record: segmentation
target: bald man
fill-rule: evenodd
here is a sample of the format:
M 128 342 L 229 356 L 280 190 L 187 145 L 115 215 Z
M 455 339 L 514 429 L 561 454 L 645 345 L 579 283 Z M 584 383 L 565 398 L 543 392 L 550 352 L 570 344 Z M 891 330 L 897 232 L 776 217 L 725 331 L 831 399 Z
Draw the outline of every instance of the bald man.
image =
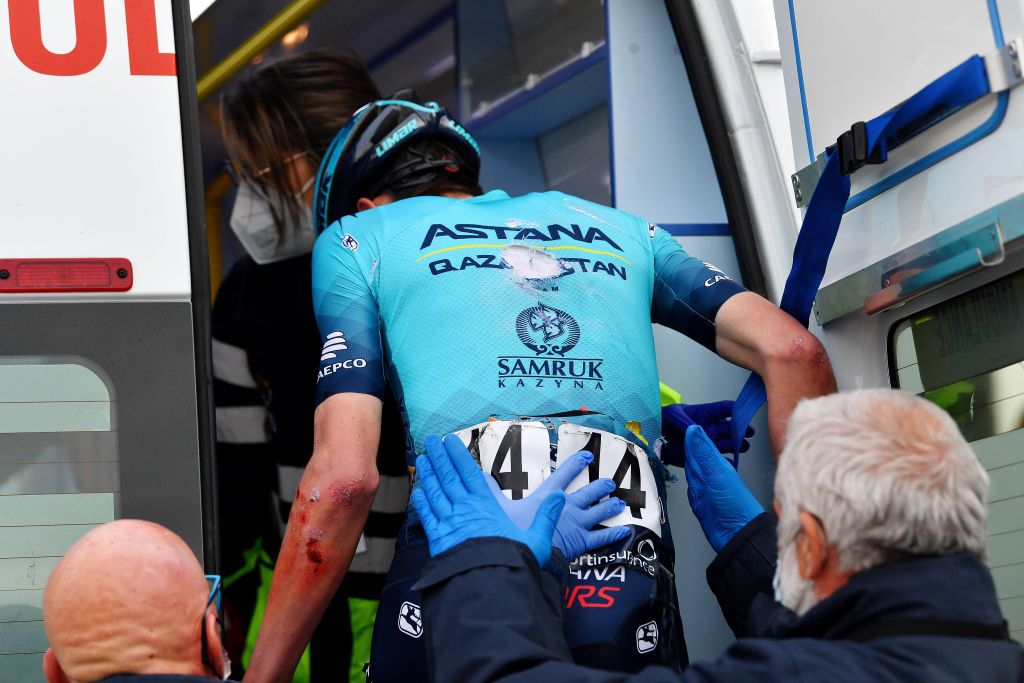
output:
M 177 535 L 160 525 L 137 520 L 118 520 L 92 530 L 76 542 L 51 573 L 44 595 L 43 610 L 45 629 L 51 646 L 43 657 L 44 672 L 48 683 L 109 683 L 171 680 L 180 683 L 226 677 L 231 667 L 222 649 L 215 605 L 208 605 L 209 589 L 203 570 L 190 549 Z

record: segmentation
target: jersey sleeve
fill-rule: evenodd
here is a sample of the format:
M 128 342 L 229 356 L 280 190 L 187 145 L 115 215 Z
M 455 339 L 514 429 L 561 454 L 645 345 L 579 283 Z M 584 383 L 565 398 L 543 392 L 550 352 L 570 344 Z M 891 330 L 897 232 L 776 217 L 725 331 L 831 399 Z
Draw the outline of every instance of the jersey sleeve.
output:
M 371 280 L 375 259 L 372 240 L 361 238 L 357 232 L 346 231 L 345 224 L 335 224 L 318 239 L 313 251 L 312 278 L 314 311 L 323 343 L 317 381 L 316 406 L 334 394 L 351 392 L 372 395 L 383 400 L 385 389 L 384 358 L 379 323 L 378 307 Z
M 715 318 L 720 307 L 731 297 L 746 290 L 716 266 L 702 261 L 688 254 L 674 238 L 661 228 L 650 225 L 654 262 L 654 280 L 652 306 L 652 320 L 684 334 L 715 352 Z

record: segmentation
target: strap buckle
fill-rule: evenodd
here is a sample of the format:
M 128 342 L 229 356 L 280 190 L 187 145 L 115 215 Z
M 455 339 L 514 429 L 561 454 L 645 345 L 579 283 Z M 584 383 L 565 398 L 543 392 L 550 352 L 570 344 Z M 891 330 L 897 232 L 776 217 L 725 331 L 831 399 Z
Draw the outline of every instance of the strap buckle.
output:
M 852 125 L 850 129 L 839 136 L 835 144 L 830 146 L 809 165 L 799 170 L 791 176 L 795 199 L 798 208 L 809 204 L 828 159 L 828 154 L 834 152 L 838 155 L 839 170 L 842 175 L 848 176 L 868 164 L 883 164 L 888 156 L 883 146 L 868 155 L 868 139 L 866 123 L 861 121 Z
M 884 163 L 887 157 L 885 149 L 881 146 L 869 154 L 868 149 L 868 136 L 865 122 L 861 121 L 854 124 L 849 130 L 840 135 L 834 147 L 838 154 L 839 169 L 841 174 L 847 176 L 867 165 L 874 165 Z
M 856 123 L 847 131 L 840 135 L 835 144 L 827 148 L 826 152 L 820 153 L 814 161 L 791 176 L 796 203 L 798 208 L 809 204 L 826 164 L 829 153 L 834 151 L 838 156 L 839 169 L 842 175 L 849 175 L 866 165 L 881 164 L 887 160 L 887 153 L 883 146 L 869 155 L 866 123 L 862 121 Z

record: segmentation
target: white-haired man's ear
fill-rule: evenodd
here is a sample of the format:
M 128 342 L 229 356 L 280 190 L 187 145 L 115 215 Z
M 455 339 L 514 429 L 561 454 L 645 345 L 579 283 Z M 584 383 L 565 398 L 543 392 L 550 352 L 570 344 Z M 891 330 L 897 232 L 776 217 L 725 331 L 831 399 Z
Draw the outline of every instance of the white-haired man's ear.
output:
M 827 534 L 820 520 L 814 515 L 805 511 L 800 511 L 799 516 L 801 531 L 795 541 L 796 558 L 800 577 L 812 583 L 815 597 L 819 600 L 825 599 L 846 584 L 853 572 L 842 567 L 838 549 L 834 546 L 829 546 Z
M 817 581 L 827 569 L 829 552 L 824 531 L 816 518 L 808 512 L 800 511 L 799 516 L 801 532 L 796 539 L 796 553 L 800 575 L 804 580 Z

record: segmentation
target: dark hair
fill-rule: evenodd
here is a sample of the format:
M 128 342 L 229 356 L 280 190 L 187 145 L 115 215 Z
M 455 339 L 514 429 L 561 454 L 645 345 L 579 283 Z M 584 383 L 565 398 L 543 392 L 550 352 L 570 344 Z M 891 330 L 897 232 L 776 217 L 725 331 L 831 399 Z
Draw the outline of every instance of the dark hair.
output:
M 284 189 L 288 187 L 289 156 L 302 153 L 314 168 L 318 168 L 323 156 L 335 135 L 362 105 L 380 98 L 380 92 L 363 65 L 354 55 L 313 51 L 283 58 L 262 64 L 252 70 L 221 98 L 223 132 L 229 155 L 245 180 L 264 193 L 271 188 L 280 191 L 284 206 L 271 206 L 278 231 L 282 230 L 284 212 L 298 217 L 303 208 L 302 203 Z M 256 171 L 265 167 L 270 170 L 257 176 Z
M 477 196 L 484 193 L 476 178 L 461 167 L 459 154 L 445 144 L 428 140 L 414 143 L 401 152 L 377 182 L 369 182 L 364 189 L 370 194 L 387 193 L 397 200 L 418 196 L 440 196 L 446 193 L 461 193 Z M 435 160 L 449 160 L 454 161 L 451 166 L 434 168 L 405 175 L 401 169 L 412 163 Z

